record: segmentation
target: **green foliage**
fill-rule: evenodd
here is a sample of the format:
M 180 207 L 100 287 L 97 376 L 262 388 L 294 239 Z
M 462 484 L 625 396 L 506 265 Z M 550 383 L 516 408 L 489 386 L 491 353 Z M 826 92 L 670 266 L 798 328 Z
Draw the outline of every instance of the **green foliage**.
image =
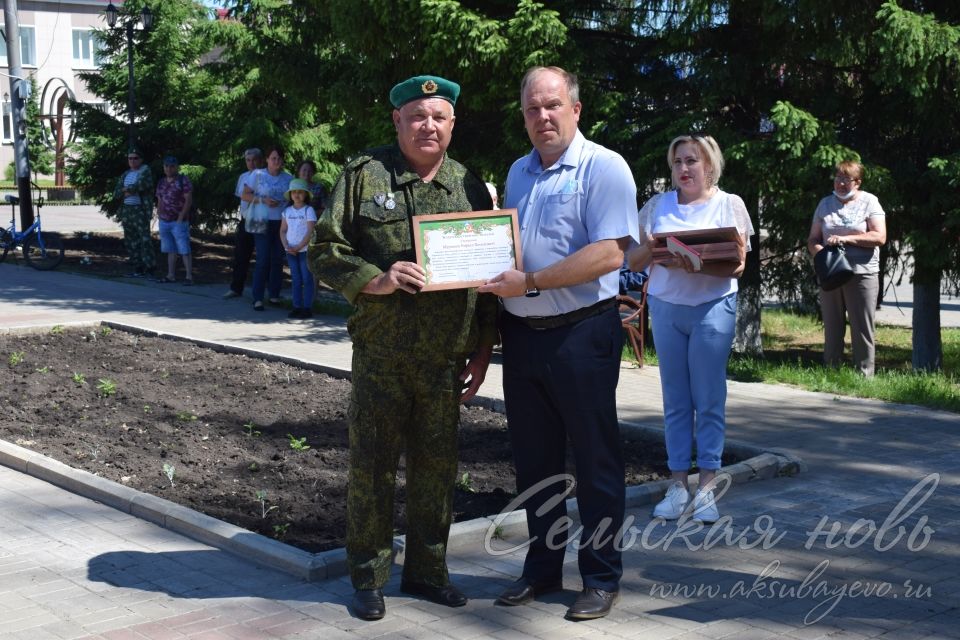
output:
M 265 519 L 272 511 L 280 509 L 275 505 L 267 506 L 268 501 L 267 496 L 267 492 L 264 488 L 256 491 L 255 495 L 256 499 L 261 505 L 261 519 Z
M 464 472 L 455 482 L 455 486 L 458 490 L 470 493 L 475 493 L 476 490 L 473 485 L 472 480 L 468 472 Z
M 100 397 L 108 397 L 116 394 L 117 390 L 117 386 L 115 382 L 109 379 L 99 379 L 96 388 Z
M 202 223 L 216 224 L 236 209 L 233 191 L 244 148 L 279 143 L 287 148 L 287 168 L 306 157 L 317 161 L 319 179 L 331 187 L 344 161 L 365 148 L 395 139 L 387 93 L 396 81 L 420 73 L 444 74 L 462 85 L 450 155 L 501 187 L 511 162 L 530 148 L 519 112 L 519 79 L 532 64 L 558 64 L 579 73 L 582 106 L 580 129 L 592 139 L 621 153 L 631 165 L 642 202 L 670 175 L 663 154 L 672 137 L 695 129 L 713 134 L 728 157 L 721 187 L 744 198 L 765 243 L 749 256 L 743 291 L 777 296 L 798 308 L 813 309 L 817 298 L 804 245 L 817 200 L 829 194 L 832 167 L 839 159 L 860 158 L 868 170 L 863 187 L 878 196 L 886 212 L 889 242 L 883 256 L 888 268 L 903 261 L 911 250 L 918 282 L 960 288 L 960 189 L 960 3 L 946 0 L 867 1 L 838 7 L 828 2 L 787 3 L 656 0 L 457 1 L 453 0 L 228 0 L 230 20 L 212 21 L 198 2 L 173 0 L 155 5 L 156 28 L 136 37 L 137 125 L 143 150 L 156 175 L 164 152 L 174 152 L 195 184 Z M 126 45 L 119 29 L 101 33 L 106 49 L 103 71 L 84 76 L 92 91 L 110 104 L 118 117 L 76 104 L 79 138 L 69 170 L 71 180 L 113 212 L 112 184 L 126 165 Z M 127 0 L 122 16 L 138 14 L 145 0 Z
M 198 416 L 192 412 L 187 410 L 181 410 L 176 413 L 176 420 L 183 422 L 190 422 L 198 420 Z
M 31 75 L 29 81 L 31 93 L 29 98 L 26 102 L 26 135 L 30 168 L 33 173 L 35 182 L 38 178 L 38 174 L 51 175 L 54 171 L 55 154 L 47 145 L 44 139 L 43 124 L 40 118 L 39 92 L 35 76 Z
M 939 92 L 945 83 L 956 99 L 960 99 L 960 89 L 955 82 L 960 71 L 960 28 L 942 22 L 932 13 L 913 12 L 899 6 L 896 2 L 889 1 L 882 4 L 876 15 L 878 26 L 876 32 L 879 67 L 877 71 L 877 78 L 887 84 L 906 91 L 915 99 L 923 100 L 932 92 Z
M 307 438 L 306 437 L 296 438 L 291 434 L 287 434 L 289 441 L 290 448 L 296 451 L 301 452 L 308 450 L 311 448 L 306 442 Z
M 176 474 L 176 470 L 175 466 L 169 463 L 164 463 L 162 466 L 163 474 L 167 477 L 172 489 L 175 485 L 174 479 Z
M 78 372 L 74 372 L 72 376 L 72 381 L 79 386 L 86 384 L 86 382 L 84 374 Z
M 62 335 L 65 331 L 64 326 L 59 324 L 53 326 L 50 330 L 50 334 L 56 336 Z
M 763 314 L 764 358 L 733 356 L 728 365 L 728 372 L 732 378 L 743 381 L 792 384 L 808 390 L 918 405 L 960 412 L 960 329 L 947 329 L 942 332 L 944 357 L 943 373 L 923 373 L 910 370 L 912 335 L 909 327 L 878 326 L 876 336 L 877 373 L 873 378 L 866 378 L 850 367 L 830 368 L 822 366 L 823 342 L 823 327 L 813 316 L 768 309 Z
M 243 425 L 243 429 L 245 434 L 250 437 L 258 437 L 261 435 L 261 431 L 257 430 L 255 422 L 249 421 Z
M 171 0 L 161 3 L 150 3 L 155 16 L 153 29 L 145 33 L 138 30 L 135 36 L 134 55 L 138 144 L 146 162 L 157 176 L 161 174 L 163 154 L 172 153 L 180 158 L 182 172 L 190 177 L 196 187 L 196 197 L 202 220 L 211 221 L 236 208 L 236 201 L 229 196 L 234 186 L 216 183 L 216 170 L 226 149 L 222 142 L 226 131 L 233 123 L 224 120 L 225 93 L 207 65 L 200 64 L 202 57 L 211 52 L 211 33 L 221 25 L 209 19 L 208 12 L 201 4 L 186 0 Z M 80 142 L 73 146 L 67 169 L 70 180 L 111 214 L 115 214 L 120 203 L 112 198 L 115 180 L 126 168 L 127 126 L 128 122 L 126 44 L 124 29 L 117 28 L 100 31 L 98 36 L 103 44 L 103 65 L 100 70 L 78 74 L 92 92 L 111 105 L 116 117 L 82 102 L 73 105 Z M 119 25 L 140 13 L 145 0 L 129 0 L 120 5 Z
M 14 351 L 9 355 L 8 360 L 8 364 L 10 367 L 14 367 L 22 363 L 24 359 L 25 352 L 21 351 Z

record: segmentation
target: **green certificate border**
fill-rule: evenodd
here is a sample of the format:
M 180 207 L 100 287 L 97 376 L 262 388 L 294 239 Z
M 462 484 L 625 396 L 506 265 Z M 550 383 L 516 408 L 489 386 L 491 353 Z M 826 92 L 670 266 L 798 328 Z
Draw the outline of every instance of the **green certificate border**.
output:
M 425 234 L 429 231 L 448 230 L 458 235 L 471 233 L 469 229 L 484 231 L 497 226 L 508 226 L 511 231 L 511 237 L 513 245 L 511 249 L 512 263 L 509 268 L 518 269 L 522 264 L 519 228 L 516 208 L 496 210 L 419 215 L 412 217 L 413 233 L 416 261 L 419 266 L 428 272 L 429 258 L 424 252 Z M 428 291 L 477 287 L 487 280 L 429 282 L 421 290 Z M 488 274 L 492 277 L 499 274 Z

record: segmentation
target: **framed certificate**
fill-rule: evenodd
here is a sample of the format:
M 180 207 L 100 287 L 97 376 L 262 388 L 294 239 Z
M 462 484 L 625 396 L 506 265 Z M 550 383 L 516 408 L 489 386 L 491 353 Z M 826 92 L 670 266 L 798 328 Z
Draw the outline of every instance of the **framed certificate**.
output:
M 426 273 L 427 283 L 421 291 L 427 291 L 475 287 L 506 270 L 517 269 L 522 265 L 517 209 L 494 210 L 412 216 L 416 262 Z

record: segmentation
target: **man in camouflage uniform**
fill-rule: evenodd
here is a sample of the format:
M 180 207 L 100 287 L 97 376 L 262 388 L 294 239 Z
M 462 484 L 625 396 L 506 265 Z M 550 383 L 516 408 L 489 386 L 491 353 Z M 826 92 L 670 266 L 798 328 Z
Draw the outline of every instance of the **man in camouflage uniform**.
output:
M 355 592 L 352 608 L 361 619 L 380 619 L 386 613 L 381 589 L 390 573 L 393 527 L 393 499 L 399 454 L 406 451 L 407 535 L 401 591 L 449 606 L 463 606 L 468 599 L 450 583 L 445 558 L 457 464 L 457 433 L 460 403 L 472 397 L 482 383 L 496 338 L 496 298 L 465 289 L 417 293 L 426 282 L 424 271 L 415 263 L 410 218 L 414 215 L 492 209 L 492 203 L 485 184 L 446 154 L 455 120 L 453 110 L 460 86 L 436 76 L 418 76 L 397 84 L 390 92 L 397 143 L 368 150 L 347 164 L 332 192 L 331 204 L 318 222 L 308 258 L 314 275 L 343 294 L 356 308 L 347 325 L 353 342 L 347 546 L 348 561 Z
M 127 157 L 130 168 L 121 175 L 115 187 L 114 197 L 122 200 L 119 215 L 124 234 L 124 243 L 133 272 L 128 275 L 134 277 L 146 277 L 155 269 L 156 261 L 150 234 L 154 189 L 154 185 L 150 168 L 142 165 L 142 156 L 137 149 L 133 148 L 128 151 Z

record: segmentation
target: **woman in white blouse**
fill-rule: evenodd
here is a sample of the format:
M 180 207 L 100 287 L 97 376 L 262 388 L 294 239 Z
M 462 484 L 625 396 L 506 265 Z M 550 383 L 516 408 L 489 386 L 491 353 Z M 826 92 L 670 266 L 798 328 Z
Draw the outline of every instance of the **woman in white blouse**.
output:
M 629 253 L 630 267 L 634 272 L 649 267 L 648 301 L 659 364 L 664 408 L 665 438 L 672 483 L 662 501 L 654 508 L 653 516 L 670 520 L 680 518 L 691 504 L 687 482 L 695 443 L 700 485 L 692 499 L 692 519 L 710 524 L 720 518 L 713 490 L 723 451 L 725 427 L 726 367 L 735 331 L 738 279 L 742 274 L 753 228 L 742 198 L 717 188 L 723 167 L 723 156 L 714 138 L 704 135 L 686 135 L 673 139 L 667 153 L 674 190 L 652 197 L 639 212 L 643 242 Z M 693 264 L 687 256 L 677 255 L 653 265 L 653 233 L 726 227 L 737 227 L 739 252 L 736 260 Z
M 845 313 L 849 318 L 854 365 L 865 377 L 874 375 L 874 318 L 879 290 L 879 247 L 886 242 L 885 214 L 876 196 L 860 189 L 864 167 L 858 162 L 846 161 L 837 164 L 833 182 L 834 192 L 819 202 L 813 218 L 808 239 L 808 248 L 811 255 L 815 255 L 826 246 L 843 245 L 848 262 L 854 269 L 854 277 L 841 287 L 828 291 L 821 290 L 820 297 L 825 336 L 824 361 L 828 366 L 838 366 L 843 357 L 845 326 Z

